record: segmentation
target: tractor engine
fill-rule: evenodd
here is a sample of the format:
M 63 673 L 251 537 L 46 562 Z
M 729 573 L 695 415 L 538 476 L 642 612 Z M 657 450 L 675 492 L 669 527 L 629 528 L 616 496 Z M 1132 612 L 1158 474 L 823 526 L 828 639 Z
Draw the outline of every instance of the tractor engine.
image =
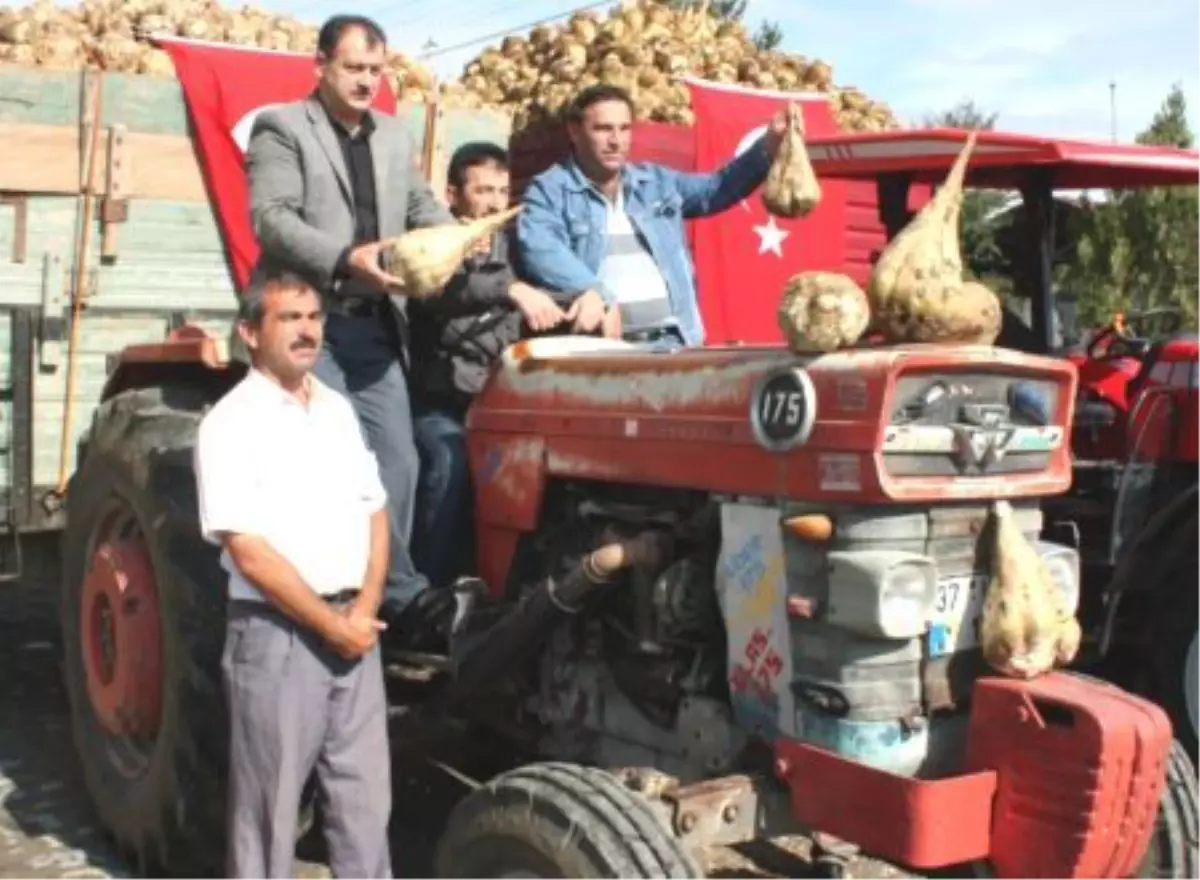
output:
M 703 522 L 704 533 L 685 543 L 673 557 L 652 568 L 631 571 L 586 614 L 556 632 L 541 660 L 538 691 L 529 706 L 548 732 L 543 751 L 604 766 L 653 766 L 684 779 L 697 779 L 730 770 L 745 741 L 729 709 L 723 615 L 715 587 L 716 540 L 714 508 L 707 504 L 691 515 Z M 579 502 L 578 527 L 599 544 L 601 532 L 616 528 L 632 532 L 653 528 L 660 510 L 597 504 L 594 499 Z
M 1069 364 L 987 348 L 918 346 L 838 353 L 805 360 L 775 349 L 727 349 L 651 354 L 620 343 L 560 338 L 515 345 L 469 415 L 469 443 L 479 508 L 480 563 L 486 582 L 523 587 L 557 575 L 609 540 L 656 529 L 675 538 L 671 558 L 620 572 L 582 612 L 555 628 L 542 652 L 525 709 L 541 724 L 541 753 L 607 767 L 653 767 L 687 781 L 744 769 L 781 739 L 811 744 L 865 765 L 905 776 L 935 778 L 962 766 L 972 687 L 985 671 L 976 630 L 990 573 L 987 533 L 993 499 L 1009 499 L 1019 531 L 1037 547 L 1072 610 L 1078 601 L 1078 559 L 1072 548 L 1041 542 L 1040 497 L 1067 489 L 1071 473 L 1065 428 L 1070 422 L 1075 376 Z

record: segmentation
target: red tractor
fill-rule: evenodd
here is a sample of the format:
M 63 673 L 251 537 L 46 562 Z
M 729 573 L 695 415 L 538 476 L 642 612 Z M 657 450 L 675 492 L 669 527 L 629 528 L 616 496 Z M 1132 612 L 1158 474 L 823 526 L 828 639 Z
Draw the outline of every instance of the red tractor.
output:
M 1149 383 L 1188 386 L 1187 370 L 1178 376 L 1183 382 L 1158 382 L 1151 374 L 1159 363 L 1195 362 L 1196 341 L 1181 334 L 1183 316 L 1176 308 L 1157 308 L 1139 313 L 1117 313 L 1107 325 L 1098 328 L 1065 354 L 1079 369 L 1080 393 L 1072 444 L 1076 459 L 1087 462 L 1123 462 L 1128 454 L 1131 412 L 1137 396 Z M 1190 439 L 1183 438 L 1185 449 L 1190 442 L 1192 460 L 1195 460 L 1195 432 Z M 1163 379 L 1171 380 L 1172 368 L 1159 367 Z
M 1022 682 L 990 673 L 981 658 L 976 627 L 990 574 L 992 506 L 1004 498 L 1073 609 L 1081 598 L 1077 550 L 1045 538 L 1042 503 L 1072 486 L 1070 435 L 1077 394 L 1077 370 L 1065 360 L 999 348 L 944 346 L 869 347 L 811 358 L 772 345 L 665 351 L 589 338 L 559 337 L 520 342 L 507 351 L 467 417 L 481 577 L 487 588 L 455 637 L 455 661 L 449 668 L 394 668 L 396 749 L 447 755 L 447 742 L 503 743 L 515 759 L 456 803 L 436 851 L 441 876 L 695 877 L 706 849 L 799 831 L 814 832 L 830 860 L 848 845 L 914 870 L 988 871 L 999 876 L 1195 876 L 1196 776 L 1161 707 L 1100 680 L 1060 671 Z M 194 873 L 219 863 L 223 823 L 224 712 L 218 683 L 225 585 L 214 550 L 199 538 L 191 451 L 199 418 L 244 372 L 219 340 L 188 327 L 162 343 L 123 350 L 81 452 L 69 492 L 63 613 L 66 672 L 87 784 L 104 824 L 145 863 Z M 940 177 L 962 143 L 957 132 L 939 169 L 916 147 L 892 171 Z M 881 194 L 903 189 L 885 176 Z
M 1071 322 L 1070 304 L 1059 300 L 1051 274 L 1065 231 L 1057 220 L 1056 191 L 1198 185 L 1200 157 L 1196 150 L 1079 142 L 997 132 L 982 132 L 968 172 L 968 185 L 1022 193 L 1021 223 L 1009 231 L 1018 296 L 1027 302 L 1032 320 L 1027 324 L 1007 309 L 999 345 L 1024 351 L 1064 356 L 1079 370 L 1079 394 L 1071 429 L 1074 474 L 1070 492 L 1045 500 L 1046 537 L 1064 540 L 1080 550 L 1083 583 L 1079 611 L 1087 642 L 1079 666 L 1158 701 L 1170 714 L 1177 736 L 1196 761 L 1197 505 L 1197 337 L 1183 333 L 1180 313 L 1169 308 L 1120 315 L 1074 350 L 1063 352 L 1062 332 Z M 813 142 L 814 163 L 819 174 L 878 180 L 881 214 L 893 235 L 906 221 L 909 186 L 938 182 L 951 164 L 962 133 L 918 130 Z

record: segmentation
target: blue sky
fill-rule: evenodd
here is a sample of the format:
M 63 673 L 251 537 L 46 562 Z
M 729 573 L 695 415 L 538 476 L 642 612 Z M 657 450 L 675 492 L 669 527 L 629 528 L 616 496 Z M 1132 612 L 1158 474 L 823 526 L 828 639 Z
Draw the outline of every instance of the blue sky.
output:
M 1150 121 L 1174 82 L 1184 86 L 1193 131 L 1200 116 L 1199 10 L 1196 0 L 750 0 L 746 20 L 753 27 L 765 18 L 779 22 L 785 34 L 784 50 L 822 58 L 832 64 L 837 84 L 856 85 L 872 97 L 887 101 L 905 121 L 919 123 L 926 114 L 945 109 L 969 96 L 986 110 L 1000 113 L 999 127 L 1009 130 L 1108 139 L 1111 127 L 1109 82 L 1116 81 L 1117 138 L 1127 142 Z M 357 3 L 337 3 L 330 0 L 268 0 L 264 5 L 314 22 L 335 11 L 358 10 L 378 18 L 397 47 L 415 55 L 432 39 L 444 48 L 569 11 L 587 0 L 361 0 Z M 462 50 L 440 54 L 426 62 L 440 75 L 454 78 L 487 41 Z

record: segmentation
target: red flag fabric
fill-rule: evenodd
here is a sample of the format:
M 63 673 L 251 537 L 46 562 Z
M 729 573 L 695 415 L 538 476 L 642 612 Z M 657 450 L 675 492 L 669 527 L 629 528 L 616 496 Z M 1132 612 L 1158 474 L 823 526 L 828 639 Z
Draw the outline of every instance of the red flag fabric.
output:
M 255 117 L 265 109 L 308 96 L 316 86 L 314 59 L 311 54 L 282 52 L 172 38 L 155 38 L 155 43 L 172 58 L 192 123 L 194 145 L 213 207 L 219 223 L 236 290 L 243 290 L 258 255 L 258 246 L 250 222 L 244 156 Z M 397 102 L 389 84 L 384 79 L 374 106 L 383 112 L 394 114 Z
M 791 221 L 769 215 L 761 201 L 761 189 L 726 212 L 694 222 L 693 245 L 699 301 L 706 322 L 706 344 L 782 342 L 783 336 L 776 323 L 776 309 L 786 280 L 798 272 L 813 269 L 842 270 L 845 259 L 847 182 L 822 179 L 822 201 L 808 217 Z M 794 100 L 802 108 L 807 138 L 837 134 L 837 127 L 824 94 L 761 91 L 699 80 L 687 80 L 695 121 L 696 169 L 707 172 L 727 164 L 764 132 L 773 114 Z

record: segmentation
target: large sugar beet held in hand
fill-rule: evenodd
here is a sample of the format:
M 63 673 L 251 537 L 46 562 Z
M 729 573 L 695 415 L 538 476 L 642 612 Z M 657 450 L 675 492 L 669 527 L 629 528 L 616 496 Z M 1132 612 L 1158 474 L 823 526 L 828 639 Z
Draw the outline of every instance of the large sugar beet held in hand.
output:
M 795 274 L 788 282 L 777 313 L 777 322 L 793 352 L 828 352 L 853 345 L 867 328 L 870 317 L 866 295 L 853 280 L 842 274 L 818 271 Z
M 767 210 L 774 215 L 790 219 L 807 216 L 819 203 L 822 193 L 819 182 L 811 164 L 803 138 L 804 124 L 801 109 L 794 103 L 789 103 L 787 110 L 788 126 L 777 154 L 772 163 L 762 190 L 762 200 Z
M 1076 656 L 1081 642 L 1081 629 L 1040 556 L 1017 528 L 1009 501 L 997 501 L 993 510 L 992 580 L 989 584 L 980 621 L 980 644 L 985 661 L 999 673 L 1030 680 L 1055 668 L 1068 665 Z
M 386 240 L 381 251 L 381 262 L 385 271 L 401 279 L 405 286 L 402 294 L 416 298 L 427 298 L 438 294 L 459 268 L 474 244 L 479 240 L 494 233 L 522 210 L 520 205 L 501 213 L 464 223 L 442 225 L 411 230 L 399 236 Z
M 889 342 L 970 342 L 982 337 L 992 315 L 999 317 L 998 303 L 976 291 L 965 298 L 959 226 L 966 168 L 976 140 L 976 132 L 971 132 L 942 187 L 882 252 L 869 278 L 867 292 L 877 327 Z

